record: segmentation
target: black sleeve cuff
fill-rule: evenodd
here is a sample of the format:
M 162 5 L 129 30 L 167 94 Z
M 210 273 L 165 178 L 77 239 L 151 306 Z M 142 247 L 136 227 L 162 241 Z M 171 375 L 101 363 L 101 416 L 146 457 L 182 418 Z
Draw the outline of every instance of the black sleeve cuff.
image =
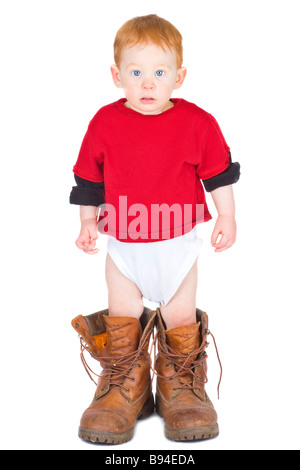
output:
M 97 207 L 105 202 L 104 182 L 97 183 L 89 181 L 74 175 L 77 186 L 72 187 L 69 200 L 70 204 L 91 206 L 95 206 Z
M 219 174 L 211 178 L 202 181 L 206 191 L 210 192 L 220 187 L 230 185 L 235 183 L 239 180 L 240 176 L 240 165 L 238 162 L 232 163 L 231 158 L 231 153 L 230 156 L 230 166 L 226 170 Z

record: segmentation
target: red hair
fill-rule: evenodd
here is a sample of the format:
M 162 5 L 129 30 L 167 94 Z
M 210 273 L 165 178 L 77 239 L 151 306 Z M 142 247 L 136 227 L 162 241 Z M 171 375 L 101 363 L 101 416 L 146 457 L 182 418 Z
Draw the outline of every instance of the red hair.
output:
M 114 43 L 114 57 L 115 63 L 119 69 L 124 48 L 147 43 L 151 42 L 161 47 L 165 52 L 165 46 L 171 50 L 173 49 L 176 55 L 177 67 L 180 68 L 183 62 L 183 57 L 182 36 L 175 26 L 168 21 L 154 14 L 145 16 L 135 17 L 127 21 L 117 32 Z

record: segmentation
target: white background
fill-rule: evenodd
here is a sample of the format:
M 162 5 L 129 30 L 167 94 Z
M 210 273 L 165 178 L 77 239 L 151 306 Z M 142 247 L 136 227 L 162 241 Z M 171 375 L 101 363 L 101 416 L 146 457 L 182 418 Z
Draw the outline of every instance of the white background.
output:
M 135 16 L 156 13 L 172 22 L 182 33 L 184 40 L 184 64 L 189 71 L 183 87 L 172 95 L 194 102 L 215 116 L 231 148 L 233 160 L 241 163 L 242 178 L 235 188 L 238 230 L 238 242 L 228 251 L 215 254 L 209 243 L 214 221 L 203 224 L 197 230 L 206 243 L 199 260 L 198 307 L 208 312 L 211 329 L 216 338 L 224 369 L 220 401 L 216 392 L 219 370 L 213 346 L 209 348 L 209 382 L 207 390 L 219 413 L 220 437 L 210 441 L 187 443 L 171 442 L 164 437 L 162 420 L 156 415 L 136 425 L 134 440 L 112 449 L 136 449 L 177 450 L 299 449 L 299 231 L 299 18 L 297 1 L 241 0 L 138 1 L 54 0 L 1 1 L 0 16 L 1 70 L 1 332 L 1 449 L 52 449 L 113 450 L 109 447 L 88 444 L 76 437 L 80 416 L 92 399 L 94 388 L 79 360 L 79 339 L 69 323 L 78 314 L 86 315 L 107 307 L 107 293 L 104 273 L 106 235 L 98 237 L 98 256 L 86 256 L 74 244 L 80 227 L 78 207 L 69 205 L 69 193 L 74 182 L 72 170 L 89 121 L 99 108 L 124 96 L 113 84 L 110 73 L 115 34 L 124 22 Z M 215 220 L 216 213 L 209 194 L 207 200 Z

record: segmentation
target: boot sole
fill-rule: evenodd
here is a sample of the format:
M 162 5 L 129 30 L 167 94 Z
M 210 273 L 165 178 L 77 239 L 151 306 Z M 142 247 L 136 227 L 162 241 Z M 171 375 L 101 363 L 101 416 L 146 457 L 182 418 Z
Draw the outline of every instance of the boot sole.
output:
M 187 428 L 176 429 L 170 428 L 165 425 L 164 432 L 166 437 L 171 440 L 176 441 L 189 441 L 211 439 L 217 437 L 219 434 L 219 428 L 218 424 L 211 426 L 199 426 Z M 156 411 L 159 416 L 163 419 L 163 414 L 161 409 L 160 402 L 156 394 Z
M 187 441 L 202 440 L 216 438 L 219 434 L 219 427 L 217 423 L 216 425 L 212 426 L 195 427 L 179 429 L 172 429 L 165 426 L 165 435 L 168 439 L 176 441 Z
M 93 443 L 110 444 L 119 444 L 124 443 L 132 439 L 134 432 L 134 428 L 129 430 L 124 433 L 118 434 L 120 433 L 116 433 L 101 431 L 96 431 L 91 429 L 79 427 L 78 437 L 82 439 Z
M 132 439 L 134 432 L 134 428 L 129 429 L 123 433 L 116 433 L 98 430 L 95 430 L 87 428 L 79 427 L 78 437 L 82 439 L 93 443 L 112 444 L 119 444 L 124 443 Z M 141 420 L 146 418 L 153 414 L 154 410 L 154 398 L 152 393 L 151 396 L 145 404 L 137 417 L 137 419 Z

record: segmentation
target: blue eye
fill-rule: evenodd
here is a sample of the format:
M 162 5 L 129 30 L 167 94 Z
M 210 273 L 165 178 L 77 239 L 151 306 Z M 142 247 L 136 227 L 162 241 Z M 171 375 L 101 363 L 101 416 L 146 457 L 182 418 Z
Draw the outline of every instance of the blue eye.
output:
M 155 73 L 158 74 L 156 75 L 160 77 L 163 76 L 163 75 L 165 72 L 161 70 L 159 70 Z
M 135 74 L 133 75 L 137 77 L 140 75 L 137 75 L 141 73 L 141 72 L 137 70 L 135 70 L 131 73 Z

